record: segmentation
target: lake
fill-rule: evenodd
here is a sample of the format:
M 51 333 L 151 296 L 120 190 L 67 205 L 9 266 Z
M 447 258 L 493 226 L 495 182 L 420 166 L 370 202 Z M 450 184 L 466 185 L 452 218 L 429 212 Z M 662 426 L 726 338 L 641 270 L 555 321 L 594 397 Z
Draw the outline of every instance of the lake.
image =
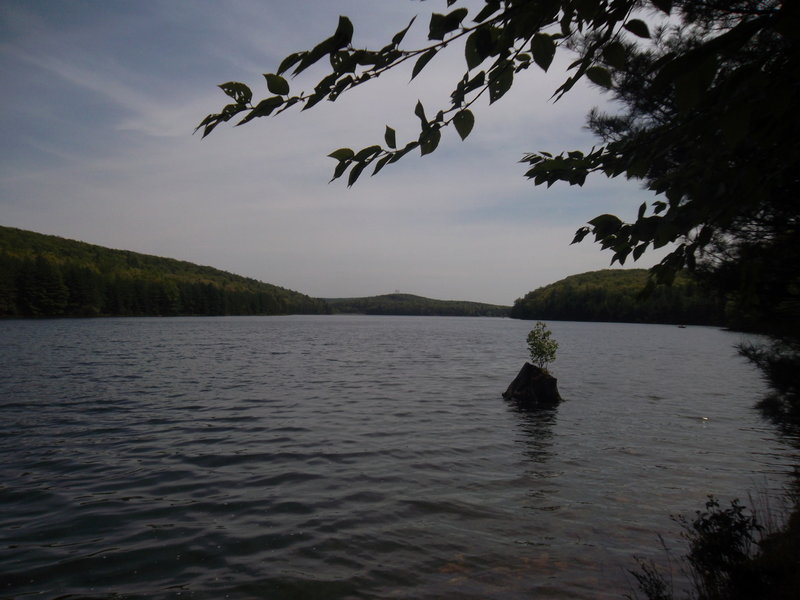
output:
M 669 515 L 694 515 L 712 493 L 724 504 L 736 497 L 781 495 L 798 451 L 752 408 L 767 390 L 757 371 L 734 351 L 742 335 L 710 328 L 628 324 L 550 322 L 560 352 L 551 368 L 565 401 L 555 410 L 525 412 L 500 397 L 527 357 L 525 338 L 533 323 L 493 318 L 290 316 L 258 317 L 2 321 L 0 329 L 0 598 L 135 598 L 250 599 L 619 598 L 632 590 L 633 555 L 665 559 L 657 535 L 672 544 L 680 531 Z

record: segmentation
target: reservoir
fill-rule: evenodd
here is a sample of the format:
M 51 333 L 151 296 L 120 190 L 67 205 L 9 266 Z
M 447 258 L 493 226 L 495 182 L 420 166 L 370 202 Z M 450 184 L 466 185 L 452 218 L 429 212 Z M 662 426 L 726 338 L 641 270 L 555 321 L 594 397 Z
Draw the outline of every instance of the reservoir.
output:
M 752 406 L 768 392 L 757 370 L 735 352 L 743 334 L 702 327 L 600 323 L 549 322 L 560 351 L 551 368 L 565 402 L 554 410 L 524 411 L 500 396 L 528 357 L 525 339 L 532 322 L 495 318 L 327 316 L 23 320 L 0 323 L 0 598 L 257 599 L 620 598 L 632 590 L 633 555 L 664 560 L 659 538 L 679 550 L 679 529 L 669 515 L 694 516 L 712 493 L 724 507 L 733 498 L 779 497 L 797 460 L 796 442 L 785 438 Z

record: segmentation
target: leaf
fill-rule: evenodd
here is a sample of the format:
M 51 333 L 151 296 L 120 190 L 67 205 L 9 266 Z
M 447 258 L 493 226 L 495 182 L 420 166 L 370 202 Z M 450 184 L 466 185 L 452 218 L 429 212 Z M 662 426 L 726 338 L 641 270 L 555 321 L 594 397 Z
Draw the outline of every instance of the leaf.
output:
M 460 26 L 462 20 L 468 15 L 468 8 L 459 8 L 446 15 L 436 13 L 432 13 L 429 25 L 429 32 L 428 39 L 433 40 L 443 40 L 446 35 Z
M 610 72 L 602 67 L 596 66 L 588 68 L 585 74 L 590 81 L 605 88 L 611 88 L 613 85 Z
M 647 249 L 650 243 L 645 242 L 635 247 L 633 251 L 633 255 L 634 261 L 637 261 Z
M 363 162 L 377 154 L 382 150 L 381 146 L 377 145 L 373 145 L 365 148 L 356 153 L 352 160 L 359 162 Z
M 376 175 L 393 157 L 393 154 L 387 154 L 377 161 L 375 168 L 373 171 L 372 176 Z
M 394 149 L 396 148 L 396 134 L 395 130 L 387 125 L 385 131 L 385 136 L 384 136 L 386 144 L 391 148 Z
M 637 36 L 641 38 L 650 38 L 650 35 L 648 27 L 645 22 L 638 19 L 632 19 L 624 24 L 623 27 L 630 32 Z
M 339 148 L 327 156 L 333 158 L 341 162 L 352 159 L 355 154 L 353 150 L 349 148 Z
M 604 59 L 609 66 L 620 69 L 625 66 L 627 57 L 627 52 L 623 44 L 618 41 L 614 41 L 604 46 L 602 53 Z
M 217 86 L 227 95 L 235 100 L 238 104 L 248 104 L 252 99 L 252 92 L 248 86 L 239 82 L 228 82 Z
M 418 101 L 414 112 L 417 117 L 422 121 L 423 126 L 427 126 L 428 122 L 425 114 L 423 105 L 422 105 L 421 101 Z
M 510 89 L 513 84 L 513 79 L 514 75 L 510 63 L 506 62 L 498 66 L 493 73 L 490 73 L 489 90 L 490 104 L 498 100 Z
M 662 11 L 668 15 L 671 13 L 672 5 L 672 0 L 651 0 L 651 2 L 654 6 Z
M 421 156 L 424 156 L 433 152 L 439 144 L 441 137 L 441 133 L 438 128 L 434 128 L 422 133 L 419 140 L 421 151 Z
M 470 80 L 465 86 L 463 90 L 465 94 L 470 92 L 484 85 L 485 83 L 485 71 L 480 71 L 477 75 Z
M 289 83 L 281 76 L 274 74 L 264 74 L 267 84 L 268 90 L 272 93 L 278 95 L 288 95 L 290 91 Z
M 590 232 L 590 228 L 586 227 L 582 227 L 578 229 L 571 244 L 580 243 Z
M 337 165 L 335 169 L 334 174 L 329 182 L 329 183 L 338 178 L 341 177 L 346 170 L 350 165 L 351 161 L 348 160 L 344 161 L 340 161 Z
M 536 33 L 533 37 L 531 44 L 531 50 L 533 58 L 537 65 L 545 71 L 547 71 L 553 60 L 556 49 L 555 43 L 550 35 L 540 33 Z
M 466 139 L 473 128 L 475 120 L 472 111 L 465 109 L 458 112 L 453 119 L 453 123 L 462 140 Z
M 269 116 L 273 111 L 284 103 L 283 99 L 278 96 L 272 96 L 272 97 L 262 100 L 257 106 L 252 109 L 248 115 L 237 124 L 237 126 L 244 124 L 258 117 Z
M 607 214 L 603 214 L 587 222 L 594 227 L 594 232 L 597 240 L 603 239 L 617 232 L 622 226 L 622 221 L 614 215 Z
M 500 2 L 496 0 L 486 0 L 486 4 L 473 20 L 474 22 L 479 23 L 485 20 L 495 12 L 501 8 Z
M 290 55 L 283 59 L 277 71 L 278 75 L 282 74 L 303 58 L 306 52 L 298 52 Z
M 479 29 L 470 34 L 465 43 L 465 58 L 467 65 L 470 70 L 480 65 L 487 56 L 478 51 L 478 36 L 481 29 Z
M 336 31 L 332 37 L 333 43 L 336 50 L 347 46 L 351 43 L 354 30 L 352 23 L 347 16 L 340 16 Z
M 367 165 L 367 163 L 360 163 L 354 165 L 351 170 L 348 178 L 348 182 L 347 186 L 350 187 L 354 184 L 364 169 Z
M 393 36 L 392 42 L 396 47 L 400 44 L 409 30 L 416 18 L 416 14 L 411 20 L 406 28 L 405 28 Z
M 412 70 L 412 74 L 411 79 L 413 80 L 419 73 L 438 52 L 438 48 L 431 48 L 421 55 L 416 62 Z

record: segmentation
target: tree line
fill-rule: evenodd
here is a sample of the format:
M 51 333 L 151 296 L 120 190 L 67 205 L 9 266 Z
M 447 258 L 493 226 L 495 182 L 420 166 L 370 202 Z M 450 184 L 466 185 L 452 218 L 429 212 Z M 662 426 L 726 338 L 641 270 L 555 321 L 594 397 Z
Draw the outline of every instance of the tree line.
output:
M 641 269 L 619 269 L 595 271 L 571 276 L 559 281 L 537 289 L 516 300 L 510 312 L 511 318 L 528 319 L 685 324 L 702 325 L 721 325 L 725 323 L 725 302 L 717 294 L 711 293 L 698 282 L 686 276 L 678 276 L 672 286 L 658 286 L 646 295 L 642 295 L 649 277 L 648 271 Z
M 230 315 L 268 315 L 294 313 L 326 313 L 329 309 L 324 302 L 293 291 L 215 269 L 177 260 L 112 249 L 6 227 L 0 227 L 0 317 L 117 316 Z
M 508 316 L 509 307 L 475 302 L 437 300 L 409 294 L 396 293 L 377 296 L 357 298 L 338 298 L 326 299 L 333 313 L 339 313 L 378 315 L 438 316 L 486 316 L 499 317 Z

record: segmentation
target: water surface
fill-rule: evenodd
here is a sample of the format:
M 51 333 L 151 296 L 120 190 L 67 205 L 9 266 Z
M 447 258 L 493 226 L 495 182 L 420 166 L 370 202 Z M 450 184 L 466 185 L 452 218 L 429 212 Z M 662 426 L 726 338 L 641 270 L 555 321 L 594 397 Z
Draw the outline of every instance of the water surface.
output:
M 797 456 L 751 406 L 766 392 L 757 372 L 734 352 L 740 336 L 714 328 L 550 322 L 561 349 L 552 369 L 566 402 L 555 410 L 525 413 L 499 396 L 525 361 L 528 322 L 485 318 L 301 316 L 279 317 L 0 321 L 0 598 L 498 598 L 618 598 L 631 589 L 632 554 L 659 557 L 657 533 L 672 541 L 678 534 L 669 514 L 694 514 L 710 493 L 728 499 L 781 490 Z

